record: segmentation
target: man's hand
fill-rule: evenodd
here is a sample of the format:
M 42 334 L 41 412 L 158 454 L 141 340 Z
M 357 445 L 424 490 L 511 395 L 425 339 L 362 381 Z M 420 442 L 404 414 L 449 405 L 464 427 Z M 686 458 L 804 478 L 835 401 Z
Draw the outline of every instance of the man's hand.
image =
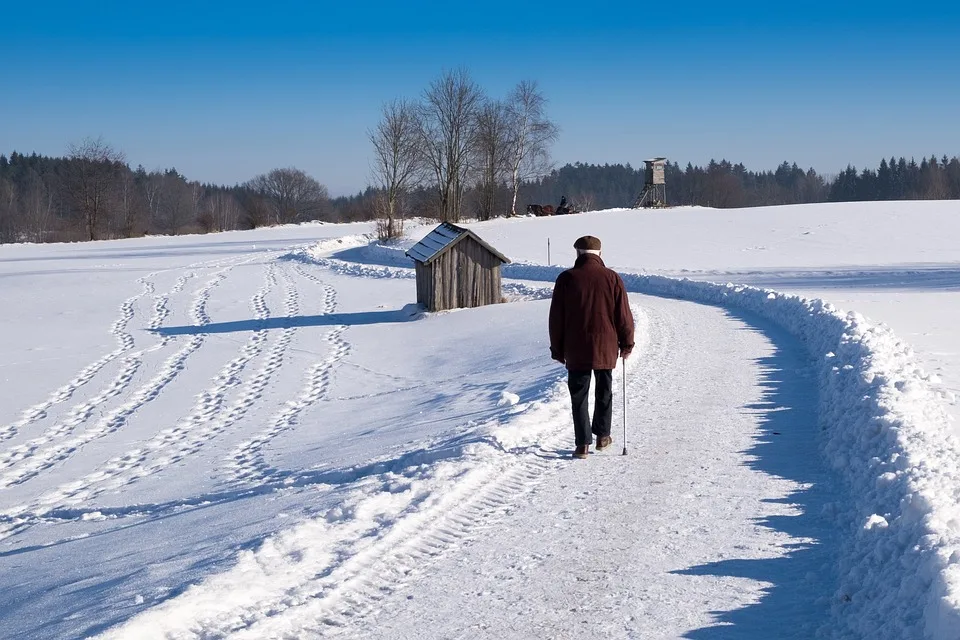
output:
M 624 350 L 622 349 L 620 352 L 620 357 L 624 360 L 628 359 L 632 352 L 632 349 L 628 349 Z

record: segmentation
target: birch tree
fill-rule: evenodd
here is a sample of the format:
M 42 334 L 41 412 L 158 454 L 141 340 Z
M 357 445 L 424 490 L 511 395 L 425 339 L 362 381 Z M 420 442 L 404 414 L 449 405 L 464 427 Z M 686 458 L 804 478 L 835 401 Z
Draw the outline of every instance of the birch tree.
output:
M 240 206 L 235 196 L 228 191 L 220 188 L 216 188 L 205 195 L 202 206 L 203 214 L 208 221 L 206 225 L 210 231 L 224 231 L 238 228 L 240 216 Z
M 123 237 L 132 237 L 141 231 L 144 221 L 144 211 L 145 207 L 143 194 L 138 183 L 138 175 L 128 170 L 123 170 L 118 180 L 117 197 L 117 214 L 114 221 L 117 233 Z
M 523 181 L 537 177 L 550 170 L 549 147 L 558 138 L 559 128 L 545 116 L 546 100 L 535 81 L 521 81 L 510 94 L 507 103 L 511 129 L 510 139 L 511 179 L 512 200 L 510 210 L 512 215 L 516 215 L 516 205 L 520 186 Z
M 395 100 L 383 106 L 381 120 L 375 129 L 369 132 L 368 136 L 374 148 L 374 160 L 371 168 L 374 184 L 382 191 L 377 206 L 377 214 L 382 223 L 381 239 L 392 239 L 402 235 L 402 224 L 404 209 L 404 200 L 410 187 L 418 181 L 422 165 L 419 145 L 417 115 L 415 106 L 404 100 Z
M 18 202 L 16 185 L 10 180 L 4 177 L 0 176 L 0 243 L 15 242 L 19 240 L 18 227 L 17 221 L 18 217 Z
M 54 192 L 34 170 L 30 169 L 27 176 L 21 204 L 25 227 L 28 231 L 28 237 L 35 242 L 44 242 L 49 234 L 54 218 Z
M 499 101 L 489 101 L 478 110 L 475 128 L 475 148 L 477 171 L 477 194 L 478 218 L 486 221 L 497 214 L 497 195 L 510 172 L 511 148 L 510 142 L 511 128 L 509 124 L 509 115 L 506 105 Z
M 419 109 L 418 127 L 422 157 L 434 183 L 439 220 L 455 222 L 460 219 L 465 185 L 470 167 L 470 159 L 474 136 L 473 128 L 477 111 L 483 100 L 483 92 L 472 80 L 466 70 L 460 70 L 448 72 L 430 85 L 424 94 L 423 102 Z

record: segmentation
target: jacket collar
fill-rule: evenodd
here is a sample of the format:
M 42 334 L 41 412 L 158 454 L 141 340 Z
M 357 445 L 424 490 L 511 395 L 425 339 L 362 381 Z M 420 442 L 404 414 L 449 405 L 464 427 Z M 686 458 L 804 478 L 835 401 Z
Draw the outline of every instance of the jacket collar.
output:
M 605 266 L 605 264 L 599 255 L 584 253 L 577 257 L 574 267 L 581 267 L 590 264 L 596 264 L 600 266 Z

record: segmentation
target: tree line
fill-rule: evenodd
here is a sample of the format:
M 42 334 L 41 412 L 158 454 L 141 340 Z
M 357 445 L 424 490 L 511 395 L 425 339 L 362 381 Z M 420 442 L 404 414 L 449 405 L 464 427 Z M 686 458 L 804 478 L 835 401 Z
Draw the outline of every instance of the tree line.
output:
M 101 139 L 88 139 L 70 146 L 65 157 L 29 156 L 14 152 L 8 157 L 0 154 L 0 242 L 38 242 L 92 240 L 159 234 L 171 235 L 240 229 L 318 219 L 333 219 L 327 189 L 312 177 L 295 168 L 274 169 L 237 186 L 227 187 L 191 181 L 173 168 L 148 172 L 142 166 L 132 169 L 125 161 L 124 154 Z
M 902 158 L 882 159 L 877 169 L 867 168 L 860 170 L 850 166 L 835 176 L 820 175 L 812 168 L 803 171 L 796 163 L 784 162 L 774 170 L 750 171 L 741 164 L 734 164 L 726 160 L 712 161 L 705 167 L 689 163 L 683 168 L 676 162 L 667 162 L 664 170 L 668 205 L 694 205 L 729 208 L 825 202 L 932 199 L 960 199 L 960 158 L 932 157 L 918 161 Z M 595 165 L 577 163 L 564 166 L 524 186 L 523 192 L 530 202 L 554 203 L 564 194 L 580 210 L 589 210 L 632 206 L 644 185 L 644 170 L 632 168 L 629 164 Z
M 377 219 L 382 238 L 402 235 L 402 220 L 412 214 L 456 222 L 465 216 L 483 219 L 516 213 L 520 188 L 529 180 L 550 170 L 549 148 L 560 130 L 545 115 L 546 100 L 534 81 L 521 81 L 504 99 L 492 98 L 463 69 L 444 73 L 416 99 L 397 99 L 383 106 L 381 122 L 367 134 L 373 151 L 369 189 L 356 196 L 331 200 L 325 186 L 298 168 L 279 168 L 232 187 L 193 182 L 173 168 L 153 171 L 128 166 L 123 153 L 101 139 L 88 139 L 70 146 L 65 157 L 54 158 L 16 153 L 0 157 L 0 242 L 92 240 L 158 234 L 219 231 L 315 220 L 334 222 Z
M 373 154 L 369 187 L 356 195 L 333 198 L 317 179 L 294 167 L 274 169 L 233 187 L 193 182 L 173 168 L 151 171 L 127 165 L 123 152 L 98 138 L 70 145 L 64 158 L 22 154 L 0 155 L 0 243 L 67 241 L 220 231 L 314 220 L 333 222 L 376 220 L 381 239 L 402 236 L 403 220 L 413 215 L 455 222 L 463 218 L 484 219 L 525 213 L 527 203 L 556 204 L 563 195 L 577 211 L 632 206 L 643 187 L 644 171 L 629 164 L 569 164 L 553 169 L 549 151 L 560 130 L 546 115 L 546 99 L 535 82 L 522 81 L 503 99 L 490 98 L 463 70 L 444 73 L 415 100 L 399 99 L 383 105 L 380 122 L 367 133 Z M 722 208 L 822 202 L 960 198 L 960 159 L 945 157 L 882 159 L 877 169 L 848 167 L 837 175 L 829 176 L 785 162 L 772 171 L 748 171 L 743 164 L 712 160 L 704 167 L 667 161 L 665 171 L 668 205 L 698 205 Z

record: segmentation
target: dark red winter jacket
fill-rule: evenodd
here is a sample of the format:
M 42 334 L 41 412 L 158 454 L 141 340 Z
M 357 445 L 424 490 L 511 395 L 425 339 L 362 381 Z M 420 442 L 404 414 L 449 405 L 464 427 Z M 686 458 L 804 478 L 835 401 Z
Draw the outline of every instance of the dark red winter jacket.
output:
M 615 369 L 619 354 L 628 355 L 634 346 L 634 319 L 630 309 L 624 283 L 618 274 L 605 266 L 601 258 L 594 254 L 583 254 L 577 258 L 574 267 L 561 273 L 556 280 L 549 315 L 550 348 L 553 359 L 563 362 L 568 370 Z

